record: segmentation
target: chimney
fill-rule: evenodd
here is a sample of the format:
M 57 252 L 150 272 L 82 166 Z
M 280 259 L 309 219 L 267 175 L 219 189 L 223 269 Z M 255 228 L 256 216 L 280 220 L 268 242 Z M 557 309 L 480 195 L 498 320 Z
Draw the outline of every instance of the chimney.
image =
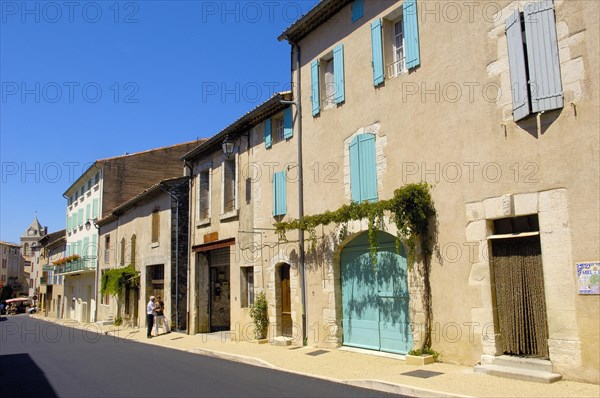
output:
M 46 226 L 44 226 L 44 236 L 48 234 L 48 227 Z

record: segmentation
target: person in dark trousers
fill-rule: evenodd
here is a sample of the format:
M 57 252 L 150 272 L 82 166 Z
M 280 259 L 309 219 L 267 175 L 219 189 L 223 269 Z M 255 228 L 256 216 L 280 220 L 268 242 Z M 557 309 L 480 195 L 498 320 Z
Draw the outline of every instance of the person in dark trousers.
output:
M 151 295 L 148 303 L 147 306 L 147 338 L 151 338 L 152 336 L 152 329 L 154 325 L 155 309 L 155 297 Z

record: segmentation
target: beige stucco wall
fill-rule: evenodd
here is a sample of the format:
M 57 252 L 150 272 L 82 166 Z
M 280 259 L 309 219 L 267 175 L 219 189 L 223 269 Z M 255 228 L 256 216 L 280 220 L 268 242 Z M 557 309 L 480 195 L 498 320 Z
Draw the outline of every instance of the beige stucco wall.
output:
M 565 102 L 563 109 L 541 115 L 541 130 L 534 119 L 515 124 L 506 109 L 511 97 L 506 88 L 506 45 L 502 28 L 507 10 L 518 6 L 509 2 L 500 2 L 497 8 L 502 16 L 484 15 L 482 8 L 475 8 L 472 19 L 465 7 L 459 20 L 444 12 L 443 2 L 437 14 L 420 15 L 419 24 L 421 65 L 415 70 L 385 81 L 383 86 L 374 89 L 372 76 L 370 22 L 400 7 L 402 2 L 370 1 L 365 4 L 365 16 L 353 25 L 350 21 L 350 6 L 345 7 L 332 22 L 325 23 L 302 41 L 302 77 L 304 181 L 305 215 L 335 209 L 348 202 L 348 179 L 345 172 L 345 144 L 359 130 L 377 127 L 379 198 L 392 198 L 393 190 L 405 184 L 424 180 L 434 185 L 432 192 L 438 214 L 437 246 L 432 269 L 434 347 L 447 362 L 475 364 L 485 350 L 481 336 L 485 331 L 478 312 L 492 300 L 489 290 L 470 283 L 473 265 L 481 262 L 485 249 L 471 239 L 472 230 L 478 228 L 485 233 L 486 223 L 474 224 L 464 212 L 468 203 L 481 202 L 507 194 L 533 194 L 540 197 L 550 190 L 565 191 L 563 222 L 568 224 L 568 231 L 554 225 L 557 215 L 550 215 L 548 233 L 558 235 L 559 249 L 543 246 L 544 258 L 555 255 L 549 250 L 560 250 L 563 260 L 557 262 L 557 271 L 574 281 L 548 293 L 570 302 L 568 336 L 560 338 L 581 358 L 570 363 L 555 350 L 552 359 L 565 377 L 598 382 L 598 316 L 600 305 L 599 296 L 581 296 L 577 294 L 575 262 L 599 260 L 599 200 L 598 73 L 598 53 L 599 5 L 591 1 L 556 1 L 556 15 Z M 335 297 L 334 258 L 337 249 L 334 242 L 321 260 L 308 265 L 307 289 L 309 328 L 317 321 L 321 330 L 317 344 L 322 344 L 329 336 L 332 317 L 339 323 L 340 316 Z M 311 115 L 310 61 L 329 53 L 337 43 L 344 43 L 345 104 L 324 111 L 316 118 Z M 256 226 L 265 226 L 273 222 L 268 204 L 270 184 L 261 180 L 256 188 L 261 198 L 255 208 Z M 269 152 L 258 146 L 253 149 L 255 158 L 263 162 L 296 159 L 293 145 L 276 145 Z M 297 215 L 295 183 L 288 183 L 288 217 Z M 263 258 L 263 272 L 270 274 L 278 253 Z M 548 300 L 548 312 L 560 313 L 555 300 Z M 497 211 L 484 208 L 485 219 L 498 218 Z M 334 232 L 332 226 L 323 230 L 325 237 Z M 428 10 L 435 9 L 434 2 L 428 2 Z M 287 239 L 296 239 L 291 232 Z
M 103 270 L 120 267 L 121 253 L 121 239 L 125 237 L 125 266 L 131 264 L 131 238 L 135 233 L 136 239 L 135 267 L 140 273 L 140 280 L 137 325 L 144 327 L 145 323 L 146 305 L 149 299 L 146 294 L 146 274 L 150 265 L 164 264 L 164 291 L 163 298 L 166 310 L 165 314 L 168 318 L 171 298 L 171 249 L 171 200 L 168 194 L 162 193 L 155 198 L 128 211 L 116 220 L 101 226 L 99 244 L 99 252 L 100 276 Z M 117 300 L 112 296 L 107 304 L 99 304 L 99 320 L 106 320 L 110 317 L 117 318 Z M 155 208 L 160 209 L 159 213 L 160 221 L 160 230 L 158 244 L 152 242 L 152 213 Z M 107 248 L 105 244 L 106 235 L 110 235 L 110 247 Z M 110 253 L 108 263 L 105 259 L 105 252 L 108 248 Z

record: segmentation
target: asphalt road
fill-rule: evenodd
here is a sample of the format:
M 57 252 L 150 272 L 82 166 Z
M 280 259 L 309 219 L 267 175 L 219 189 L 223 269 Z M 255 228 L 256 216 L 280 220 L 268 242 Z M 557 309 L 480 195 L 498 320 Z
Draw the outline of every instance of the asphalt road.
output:
M 42 321 L 25 315 L 3 317 L 0 321 L 0 397 L 215 397 L 394 397 L 394 395 L 363 389 L 297 375 L 135 342 L 80 329 L 76 329 Z

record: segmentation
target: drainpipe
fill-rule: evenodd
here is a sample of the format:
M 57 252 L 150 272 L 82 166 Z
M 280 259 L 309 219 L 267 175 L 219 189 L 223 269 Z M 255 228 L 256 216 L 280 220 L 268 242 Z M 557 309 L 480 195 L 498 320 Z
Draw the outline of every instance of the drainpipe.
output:
M 187 292 L 186 297 L 187 304 L 186 309 L 186 330 L 188 335 L 191 334 L 190 327 L 191 290 L 190 280 L 191 276 L 191 263 L 192 265 L 191 256 L 192 255 L 191 246 L 196 238 L 192 236 L 192 232 L 196 232 L 193 226 L 194 220 L 190 220 L 192 205 L 193 180 L 194 182 L 193 173 L 193 165 L 186 160 L 184 160 L 184 167 L 188 168 L 183 172 L 189 177 L 188 184 L 188 234 L 187 257 L 188 261 L 187 265 L 186 288 Z
M 297 137 L 298 147 L 297 151 L 298 173 L 298 219 L 302 220 L 304 216 L 303 183 L 302 142 L 302 118 L 301 95 L 300 50 L 300 46 L 286 37 L 286 39 L 292 46 L 292 50 L 296 55 L 296 85 L 297 89 L 293 101 L 280 101 L 283 103 L 288 103 L 296 106 L 297 114 Z M 304 230 L 298 229 L 299 251 L 299 264 L 301 280 L 302 320 L 303 344 L 307 346 L 307 338 L 308 312 L 306 294 L 306 278 L 305 261 L 304 238 Z

